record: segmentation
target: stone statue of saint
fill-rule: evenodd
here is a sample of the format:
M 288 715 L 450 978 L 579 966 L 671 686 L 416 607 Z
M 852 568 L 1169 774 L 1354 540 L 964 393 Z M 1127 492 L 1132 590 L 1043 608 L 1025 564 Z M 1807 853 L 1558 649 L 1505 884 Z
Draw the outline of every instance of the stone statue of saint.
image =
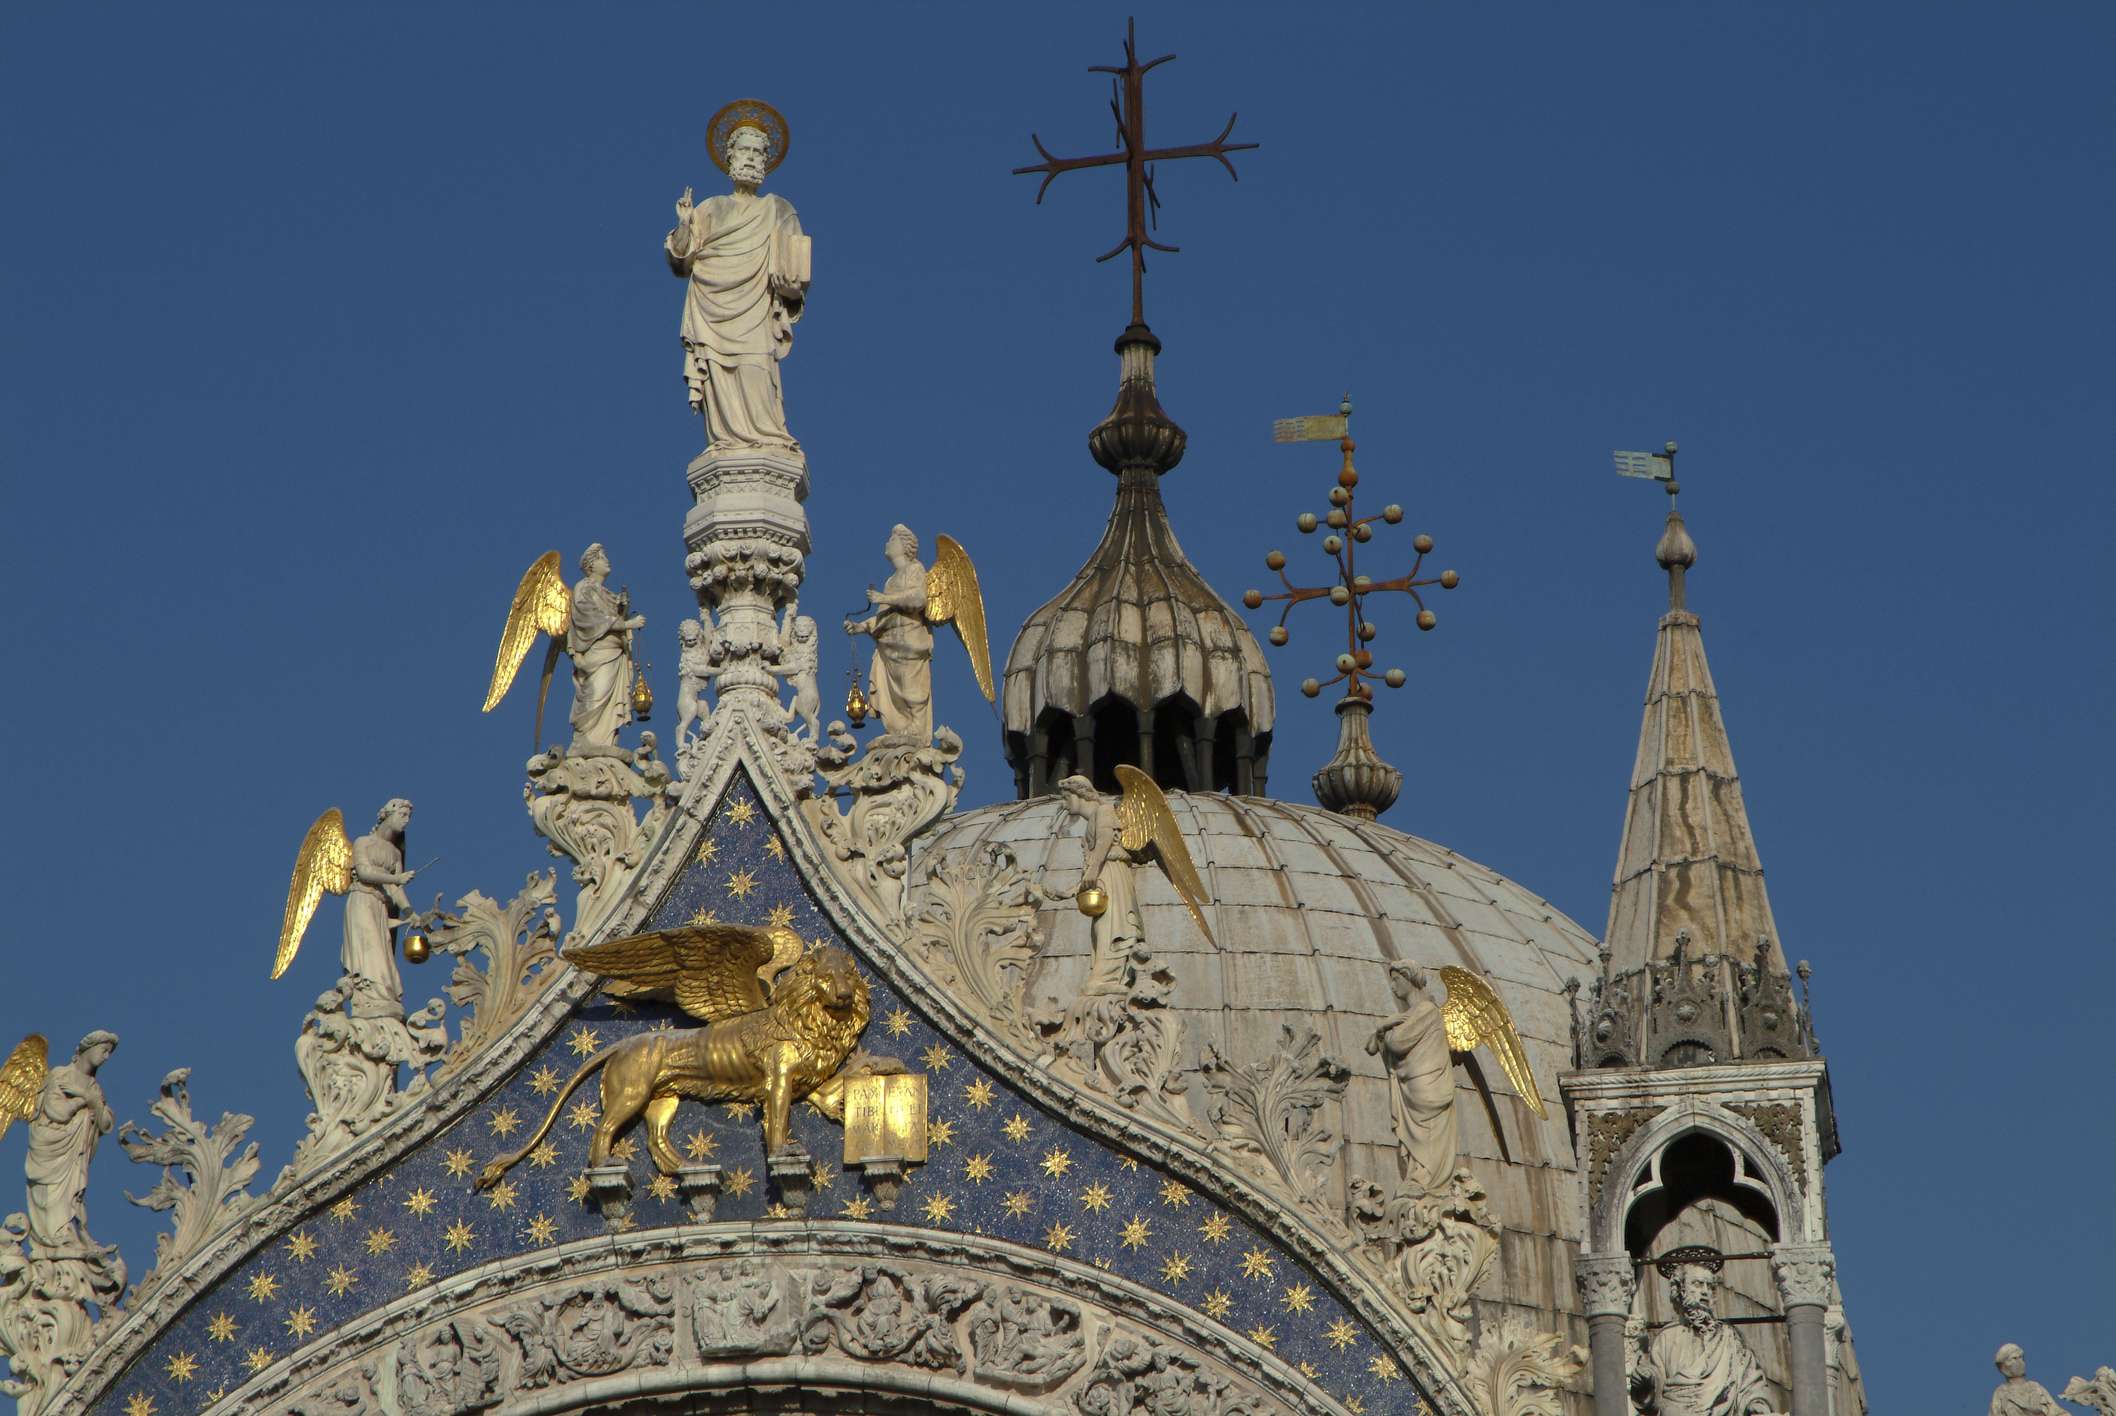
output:
M 675 204 L 676 224 L 664 240 L 670 270 L 688 284 L 681 330 L 691 407 L 704 414 L 710 451 L 747 448 L 799 451 L 786 423 L 778 363 L 791 351 L 793 325 L 802 317 L 809 280 L 809 247 L 793 206 L 779 195 L 758 192 L 763 179 L 785 156 L 788 131 L 777 111 L 752 99 L 724 107 L 709 126 L 707 142 L 716 162 L 732 180 L 733 192 L 694 205 L 689 187 Z
M 870 698 L 887 735 L 908 737 L 925 744 L 933 737 L 931 674 L 934 640 L 927 618 L 927 568 L 918 560 L 919 544 L 916 535 L 901 523 L 892 529 L 884 550 L 893 571 L 882 589 L 868 588 L 867 597 L 875 612 L 863 619 L 844 621 L 846 633 L 870 635 L 876 643 L 870 671 Z
M 1715 1257 L 1700 1262 L 1662 1262 L 1659 1267 L 1670 1288 L 1679 1321 L 1650 1335 L 1630 1372 L 1629 1384 L 1634 1407 L 1641 1412 L 1657 1412 L 1661 1416 L 1773 1416 L 1774 1408 L 1762 1369 L 1734 1329 L 1720 1320 L 1713 1310 L 1720 1263 Z
M 350 1017 L 403 1019 L 402 988 L 394 957 L 394 928 L 416 913 L 403 887 L 417 874 L 404 868 L 404 844 L 413 804 L 402 798 L 387 801 L 378 812 L 373 830 L 352 842 L 352 880 L 346 895 L 341 960 L 345 1011 Z
M 1391 1097 L 1393 1126 L 1406 1185 L 1429 1195 L 1449 1188 L 1459 1148 L 1452 1058 L 1442 1010 L 1424 991 L 1428 975 L 1413 965 L 1397 961 L 1389 966 L 1390 985 L 1402 1011 L 1385 1021 L 1366 1042 L 1369 1055 L 1382 1055 L 1396 1084 Z
M 1994 1391 L 1990 1406 L 1990 1416 L 2069 1416 L 2041 1384 L 2026 1377 L 2024 1352 L 2019 1345 L 2010 1342 L 2001 1346 L 1995 1355 L 1995 1365 L 2005 1379 Z
M 573 674 L 575 693 L 570 721 L 574 734 L 570 752 L 578 754 L 584 749 L 615 749 L 618 730 L 631 720 L 629 693 L 631 686 L 631 633 L 644 627 L 645 617 L 631 614 L 627 598 L 609 590 L 606 583 L 612 565 L 600 542 L 585 549 L 578 564 L 583 576 L 572 588 L 570 621 L 565 645 Z
M 90 1165 L 99 1142 L 115 1123 L 95 1073 L 113 1054 L 119 1040 L 113 1033 L 97 1030 L 80 1039 L 71 1062 L 48 1072 L 34 1118 L 30 1121 L 26 1162 L 27 1190 L 27 1232 L 32 1257 L 93 1257 L 110 1251 L 92 1240 L 85 1230 L 85 1196 Z

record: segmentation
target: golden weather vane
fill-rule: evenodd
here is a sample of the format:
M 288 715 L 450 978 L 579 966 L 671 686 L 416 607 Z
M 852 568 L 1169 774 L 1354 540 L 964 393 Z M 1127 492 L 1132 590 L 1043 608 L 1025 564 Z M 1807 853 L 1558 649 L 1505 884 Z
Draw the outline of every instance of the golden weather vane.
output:
M 1336 675 L 1328 680 L 1303 679 L 1300 691 L 1315 698 L 1323 688 L 1344 681 L 1348 697 L 1371 701 L 1373 653 L 1369 647 L 1380 631 L 1366 613 L 1366 597 L 1380 592 L 1407 593 L 1418 607 L 1416 623 L 1425 632 L 1435 627 L 1437 619 L 1418 591 L 1434 585 L 1452 591 L 1461 581 L 1452 568 L 1421 579 L 1424 557 L 1433 550 L 1433 538 L 1420 532 L 1411 542 L 1416 557 L 1406 574 L 1379 581 L 1357 570 L 1357 547 L 1371 541 L 1378 522 L 1393 526 L 1404 520 L 1403 507 L 1392 503 L 1377 514 L 1359 518 L 1354 511 L 1354 490 L 1359 479 L 1353 464 L 1354 442 L 1347 431 L 1353 404 L 1347 394 L 1337 414 L 1280 420 L 1273 425 L 1276 442 L 1338 440 L 1343 466 L 1329 495 L 1331 509 L 1321 518 L 1303 511 L 1295 523 L 1302 534 L 1313 534 L 1322 524 L 1330 528 L 1320 544 L 1338 571 L 1335 581 L 1318 586 L 1296 586 L 1285 573 L 1286 556 L 1276 548 L 1266 555 L 1266 566 L 1280 575 L 1284 591 L 1267 595 L 1253 588 L 1243 594 L 1243 605 L 1254 611 L 1268 602 L 1284 602 L 1286 607 L 1267 637 L 1273 645 L 1283 646 L 1291 638 L 1285 624 L 1293 606 L 1324 597 L 1347 613 L 1347 648 L 1335 658 Z M 1391 668 L 1379 676 L 1390 688 L 1402 687 L 1408 677 L 1401 668 Z
M 1090 66 L 1090 72 L 1113 74 L 1111 107 L 1117 130 L 1118 150 L 1094 156 L 1059 158 L 1050 153 L 1032 131 L 1032 141 L 1044 162 L 1013 169 L 1014 175 L 1045 174 L 1035 199 L 1039 206 L 1050 183 L 1063 172 L 1095 167 L 1123 165 L 1126 173 L 1127 229 L 1126 239 L 1096 259 L 1104 262 L 1129 249 L 1132 256 L 1132 324 L 1143 324 L 1143 281 L 1145 249 L 1174 253 L 1181 248 L 1158 242 L 1147 234 L 1150 221 L 1156 231 L 1160 201 L 1155 191 L 1152 162 L 1207 156 L 1220 162 L 1237 182 L 1239 176 L 1226 154 L 1258 148 L 1259 144 L 1227 142 L 1238 114 L 1232 114 L 1219 136 L 1209 142 L 1157 149 L 1148 147 L 1145 134 L 1143 79 L 1148 72 L 1178 56 L 1167 54 L 1141 64 L 1136 57 L 1134 20 L 1127 23 L 1124 66 Z

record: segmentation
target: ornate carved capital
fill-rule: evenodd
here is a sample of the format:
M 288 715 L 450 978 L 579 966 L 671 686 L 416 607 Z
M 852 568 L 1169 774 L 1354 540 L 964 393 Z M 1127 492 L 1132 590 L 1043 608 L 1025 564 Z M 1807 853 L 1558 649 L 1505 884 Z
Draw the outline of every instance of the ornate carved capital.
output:
M 1581 1295 L 1584 1314 L 1591 1319 L 1597 1316 L 1629 1316 L 1636 1285 L 1635 1267 L 1629 1254 L 1581 1254 L 1575 1262 L 1575 1281 Z
M 1784 1244 L 1772 1249 L 1771 1264 L 1778 1286 L 1782 1305 L 1788 1309 L 1798 1306 L 1826 1307 L 1831 1301 L 1834 1272 L 1834 1255 L 1829 1244 Z

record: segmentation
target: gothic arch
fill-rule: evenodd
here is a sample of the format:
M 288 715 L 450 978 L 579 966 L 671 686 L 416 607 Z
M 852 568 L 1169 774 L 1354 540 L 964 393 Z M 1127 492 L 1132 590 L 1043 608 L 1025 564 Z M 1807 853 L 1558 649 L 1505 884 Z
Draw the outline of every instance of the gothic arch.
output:
M 1633 1135 L 1610 1163 L 1590 1217 L 1593 1253 L 1627 1253 L 1627 1224 L 1640 1201 L 1663 1190 L 1663 1180 L 1653 1167 L 1678 1142 L 1690 1135 L 1705 1135 L 1725 1146 L 1736 1160 L 1734 1183 L 1737 1189 L 1767 1201 L 1775 1217 L 1775 1238 L 1778 1243 L 1805 1243 L 1809 1230 L 1806 1194 L 1779 1152 L 1750 1122 L 1715 1105 L 1687 1098 L 1667 1108 Z

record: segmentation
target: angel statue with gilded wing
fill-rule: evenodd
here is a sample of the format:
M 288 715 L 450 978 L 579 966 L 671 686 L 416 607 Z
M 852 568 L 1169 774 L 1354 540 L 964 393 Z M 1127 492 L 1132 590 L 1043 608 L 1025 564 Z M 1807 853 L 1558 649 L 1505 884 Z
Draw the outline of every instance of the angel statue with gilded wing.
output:
M 869 1017 L 869 986 L 846 952 L 831 945 L 808 950 L 789 928 L 715 923 L 654 932 L 565 949 L 563 958 L 603 980 L 602 991 L 618 999 L 666 998 L 705 1025 L 699 1028 L 650 1031 L 627 1037 L 587 1059 L 554 1098 L 549 1113 L 519 1149 L 484 1166 L 477 1183 L 488 1188 L 539 1145 L 572 1094 L 592 1073 L 600 1072 L 601 1114 L 590 1143 L 588 1165 L 605 1164 L 620 1133 L 644 1117 L 648 1151 L 661 1173 L 675 1173 L 685 1162 L 669 1141 L 669 1128 L 682 1100 L 759 1103 L 768 1155 L 791 1150 L 790 1112 L 804 1098 L 832 1120 L 843 1121 L 846 1082 L 855 1076 L 903 1072 L 899 1060 L 862 1053 L 856 1045 Z
M 901 523 L 892 529 L 884 549 L 893 572 L 880 590 L 870 587 L 866 594 L 874 612 L 863 619 L 846 618 L 846 633 L 871 636 L 875 643 L 868 696 L 888 736 L 903 736 L 923 745 L 933 738 L 932 681 L 933 625 L 952 622 L 969 652 L 980 690 L 988 703 L 995 700 L 983 601 L 974 566 L 960 544 L 944 534 L 936 537 L 935 562 L 930 572 L 919 560 L 919 538 Z
M 557 550 L 540 556 L 522 576 L 508 613 L 483 709 L 488 713 L 506 696 L 538 633 L 549 638 L 538 692 L 533 744 L 540 745 L 544 707 L 559 653 L 565 652 L 571 663 L 575 697 L 570 719 L 573 732 L 570 755 L 626 755 L 615 745 L 619 728 L 631 721 L 632 633 L 645 627 L 645 617 L 631 613 L 628 595 L 607 589 L 612 564 L 601 543 L 586 548 L 578 562 L 582 577 L 569 590 L 560 572 Z
M 1444 1004 L 1436 1004 L 1424 993 L 1429 980 L 1425 970 L 1400 960 L 1389 966 L 1390 984 L 1403 1011 L 1385 1021 L 1368 1040 L 1367 1052 L 1383 1057 L 1397 1085 L 1392 1096 L 1392 1116 L 1405 1183 L 1429 1195 L 1449 1188 L 1459 1151 L 1452 1054 L 1488 1045 L 1524 1101 L 1539 1118 L 1546 1114 L 1521 1039 L 1503 1003 L 1487 981 L 1466 969 L 1447 965 L 1438 971 L 1448 993 Z
M 1083 823 L 1085 844 L 1081 880 L 1070 896 L 1037 883 L 1045 899 L 1072 899 L 1092 921 L 1093 957 L 1083 994 L 1105 994 L 1124 991 L 1126 966 L 1134 946 L 1144 942 L 1143 923 L 1138 911 L 1135 872 L 1150 864 L 1157 865 L 1169 880 L 1208 942 L 1214 938 L 1203 911 L 1210 902 L 1164 794 L 1150 776 L 1128 763 L 1114 769 L 1122 792 L 1115 801 L 1100 795 L 1086 776 L 1072 775 L 1058 783 L 1058 794 L 1068 816 Z

